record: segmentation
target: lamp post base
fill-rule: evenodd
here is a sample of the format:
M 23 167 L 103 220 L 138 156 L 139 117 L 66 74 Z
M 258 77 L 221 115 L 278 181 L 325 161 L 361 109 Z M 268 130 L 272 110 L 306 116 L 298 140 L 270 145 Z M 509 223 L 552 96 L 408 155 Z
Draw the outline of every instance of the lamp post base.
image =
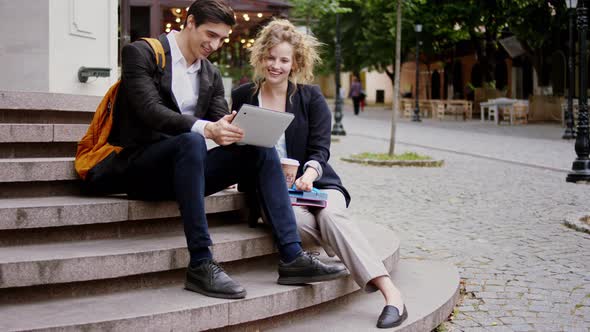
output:
M 562 139 L 575 139 L 576 137 L 575 131 L 567 127 L 562 137 Z
M 335 136 L 345 136 L 346 134 L 346 133 L 341 123 L 338 123 L 334 124 L 331 134 Z
M 568 182 L 585 182 L 590 183 L 590 160 L 587 159 L 583 160 L 578 160 L 578 159 L 573 162 L 572 171 L 567 175 L 566 180 Z
M 419 110 L 417 107 L 414 111 L 412 118 L 412 121 L 415 122 L 421 122 Z

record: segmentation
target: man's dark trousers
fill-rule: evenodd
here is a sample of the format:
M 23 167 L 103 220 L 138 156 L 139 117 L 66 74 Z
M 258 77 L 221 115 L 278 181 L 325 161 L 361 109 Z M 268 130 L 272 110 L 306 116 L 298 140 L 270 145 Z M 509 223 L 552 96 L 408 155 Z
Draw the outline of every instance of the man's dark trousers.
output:
M 219 191 L 233 184 L 244 181 L 256 184 L 261 202 L 271 224 L 275 238 L 279 246 L 301 241 L 298 232 L 279 158 L 274 148 L 264 148 L 245 145 L 234 145 L 216 147 L 208 151 L 204 137 L 197 133 L 185 133 L 151 144 L 133 156 L 126 175 L 128 193 L 131 198 L 150 200 L 174 199 L 178 202 L 182 218 L 189 251 L 205 248 L 212 244 L 209 234 L 204 205 L 204 197 Z

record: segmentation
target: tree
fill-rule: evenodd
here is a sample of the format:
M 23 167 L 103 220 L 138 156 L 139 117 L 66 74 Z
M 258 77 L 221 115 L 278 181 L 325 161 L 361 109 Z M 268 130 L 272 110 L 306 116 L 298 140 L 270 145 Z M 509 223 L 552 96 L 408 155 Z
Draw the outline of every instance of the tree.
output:
M 394 156 L 395 148 L 396 124 L 396 119 L 399 109 L 399 102 L 400 80 L 401 56 L 401 35 L 402 13 L 402 0 L 397 0 L 396 38 L 395 69 L 394 88 L 392 116 L 391 126 L 390 143 L 388 154 L 392 157 Z
M 566 8 L 562 0 L 551 0 L 546 2 L 516 1 L 510 5 L 508 16 L 508 27 L 511 33 L 513 33 L 522 44 L 526 52 L 525 56 L 529 58 L 541 80 L 541 84 L 548 84 L 549 79 L 549 75 L 543 72 L 544 63 L 553 51 L 562 48 L 563 44 L 560 44 L 560 40 L 567 40 L 567 37 L 561 38 L 564 31 L 567 31 L 568 15 Z

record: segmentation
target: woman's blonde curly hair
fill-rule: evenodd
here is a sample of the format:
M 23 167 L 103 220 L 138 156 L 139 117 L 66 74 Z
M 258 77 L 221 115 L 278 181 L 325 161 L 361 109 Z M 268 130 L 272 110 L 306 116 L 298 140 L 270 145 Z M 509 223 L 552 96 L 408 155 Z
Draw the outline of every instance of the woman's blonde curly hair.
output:
M 289 43 L 293 48 L 293 64 L 289 80 L 296 85 L 299 83 L 311 83 L 314 77 L 313 73 L 314 65 L 321 62 L 317 49 L 321 44 L 316 38 L 310 35 L 299 32 L 292 23 L 287 20 L 281 19 L 275 19 L 260 30 L 255 41 L 250 49 L 250 63 L 254 69 L 254 75 L 253 79 L 258 89 L 264 78 L 265 67 L 264 61 L 271 48 L 283 42 Z

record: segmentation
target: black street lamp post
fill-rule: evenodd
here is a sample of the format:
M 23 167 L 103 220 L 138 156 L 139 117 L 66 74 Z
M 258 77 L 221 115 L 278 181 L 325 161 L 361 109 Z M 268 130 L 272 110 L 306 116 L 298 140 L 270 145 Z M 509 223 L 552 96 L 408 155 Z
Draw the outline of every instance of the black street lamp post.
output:
M 335 99 L 335 106 L 334 117 L 335 121 L 332 130 L 332 135 L 344 136 L 346 133 L 341 122 L 343 117 L 342 108 L 342 100 L 340 91 L 341 87 L 340 73 L 341 61 L 340 29 L 340 14 L 336 13 L 336 28 L 335 51 L 335 60 L 336 64 L 335 75 L 336 92 Z
M 419 36 L 422 29 L 422 24 L 415 24 L 416 40 L 416 71 L 415 94 L 415 105 L 414 114 L 411 121 L 417 122 L 421 121 L 420 117 L 419 102 L 419 44 L 420 46 Z
M 575 145 L 575 149 L 577 156 L 573 163 L 571 172 L 567 174 L 566 182 L 590 182 L 590 161 L 589 157 L 590 151 L 590 136 L 588 118 L 587 91 L 587 46 L 588 10 L 584 5 L 584 1 L 582 1 L 580 6 L 577 10 L 577 21 L 579 34 L 580 50 L 580 70 L 580 86 L 579 109 L 577 135 Z
M 575 88 L 574 59 L 574 42 L 573 37 L 575 10 L 577 4 L 577 0 L 566 0 L 566 5 L 569 11 L 569 42 L 568 46 L 569 50 L 568 57 L 568 94 L 567 109 L 565 113 L 565 119 L 566 126 L 565 131 L 562 137 L 564 139 L 572 139 L 576 136 L 574 127 L 573 97 Z

